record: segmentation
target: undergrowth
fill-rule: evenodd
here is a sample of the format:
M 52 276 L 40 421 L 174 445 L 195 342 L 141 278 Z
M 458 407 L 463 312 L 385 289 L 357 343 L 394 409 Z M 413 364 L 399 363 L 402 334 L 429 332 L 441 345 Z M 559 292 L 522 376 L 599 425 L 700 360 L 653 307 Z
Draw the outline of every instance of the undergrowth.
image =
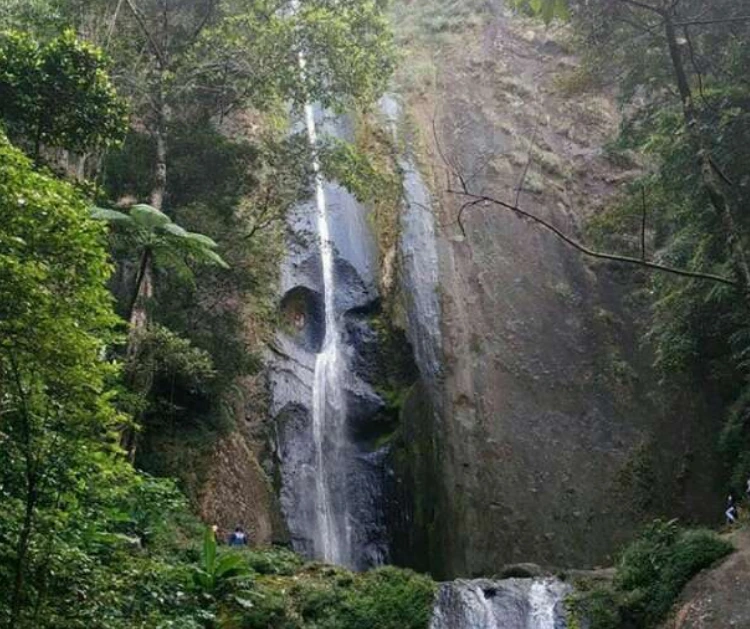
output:
M 577 583 L 577 591 L 567 600 L 571 628 L 588 627 L 592 629 L 619 629 L 626 626 L 635 629 L 648 629 L 656 626 L 669 612 L 683 587 L 695 575 L 732 551 L 732 545 L 711 531 L 700 529 L 686 530 L 679 527 L 676 521 L 656 521 L 645 529 L 641 535 L 624 550 L 616 567 L 616 575 L 611 584 L 605 585 L 583 581 Z

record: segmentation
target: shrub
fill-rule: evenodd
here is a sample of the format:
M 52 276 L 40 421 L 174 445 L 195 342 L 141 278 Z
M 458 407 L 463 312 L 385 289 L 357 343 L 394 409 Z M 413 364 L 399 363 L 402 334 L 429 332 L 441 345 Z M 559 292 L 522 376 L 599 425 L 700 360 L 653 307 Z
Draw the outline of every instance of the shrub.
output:
M 586 625 L 592 629 L 620 629 L 622 622 L 618 595 L 611 586 L 598 585 L 589 590 L 575 592 L 566 601 L 569 614 L 569 621 L 570 629 L 578 629 Z
M 253 606 L 243 611 L 240 626 L 244 629 L 307 629 L 426 629 L 432 612 L 435 583 L 430 579 L 408 570 L 386 567 L 359 574 L 355 574 L 343 569 L 317 565 L 311 565 L 291 576 L 274 576 L 258 577 L 250 596 Z
M 656 626 L 670 610 L 683 587 L 696 574 L 732 551 L 732 545 L 708 530 L 681 530 L 674 520 L 669 522 L 657 521 L 648 526 L 638 538 L 625 549 L 617 566 L 616 577 L 611 585 L 581 589 L 568 600 L 568 607 L 573 626 L 580 625 L 583 620 L 593 629 L 613 629 L 623 626 L 631 626 L 643 629 Z
M 248 562 L 251 570 L 261 575 L 273 575 L 290 576 L 299 571 L 303 563 L 301 557 L 295 553 L 289 550 L 277 548 L 271 549 L 254 549 L 247 552 Z

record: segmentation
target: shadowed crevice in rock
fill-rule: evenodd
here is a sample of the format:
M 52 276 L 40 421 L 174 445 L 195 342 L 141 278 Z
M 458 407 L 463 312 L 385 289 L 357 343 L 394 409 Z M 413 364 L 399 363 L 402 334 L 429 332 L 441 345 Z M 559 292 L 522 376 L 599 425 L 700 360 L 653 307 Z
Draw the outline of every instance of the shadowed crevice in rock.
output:
M 308 351 L 315 353 L 320 351 L 325 335 L 325 316 L 322 296 L 317 292 L 303 286 L 298 286 L 286 292 L 281 301 L 280 308 L 285 333 L 298 345 Z

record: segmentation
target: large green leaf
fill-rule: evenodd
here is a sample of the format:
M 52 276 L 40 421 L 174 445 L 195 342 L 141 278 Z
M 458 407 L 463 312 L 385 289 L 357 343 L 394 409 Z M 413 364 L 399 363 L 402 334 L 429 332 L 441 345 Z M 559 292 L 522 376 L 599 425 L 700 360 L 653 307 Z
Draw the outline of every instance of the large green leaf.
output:
M 202 246 L 207 248 L 214 249 L 218 248 L 218 244 L 212 239 L 206 235 L 194 232 L 186 232 L 186 237 L 192 241 Z
M 119 211 L 106 208 L 96 207 L 91 207 L 91 214 L 92 218 L 118 224 L 133 224 L 133 220 L 129 215 Z
M 200 251 L 197 255 L 201 260 L 201 261 L 216 265 L 224 269 L 229 269 L 230 267 L 222 257 L 217 253 L 209 249 L 205 249 Z
M 217 579 L 240 576 L 247 573 L 249 569 L 243 556 L 239 554 L 227 554 L 220 556 L 216 564 L 215 575 Z
M 209 526 L 205 528 L 202 552 L 202 569 L 211 576 L 215 573 L 217 545 L 215 535 L 213 531 Z
M 159 227 L 163 228 L 167 225 L 172 222 L 168 216 L 159 210 L 149 205 L 143 204 L 136 204 L 131 207 L 130 211 L 130 215 L 134 222 L 140 227 L 151 230 Z
M 173 236 L 180 238 L 186 238 L 189 236 L 189 232 L 180 226 L 175 223 L 171 222 L 162 227 L 163 231 L 164 231 Z

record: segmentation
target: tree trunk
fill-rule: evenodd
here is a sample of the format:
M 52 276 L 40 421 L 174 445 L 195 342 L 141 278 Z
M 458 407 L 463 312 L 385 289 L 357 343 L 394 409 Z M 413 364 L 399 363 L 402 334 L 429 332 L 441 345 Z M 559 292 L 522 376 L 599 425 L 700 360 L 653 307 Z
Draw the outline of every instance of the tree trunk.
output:
M 127 354 L 130 359 L 137 351 L 137 338 L 148 325 L 148 302 L 153 298 L 153 256 L 151 250 L 147 248 L 142 253 L 135 281 L 134 294 L 129 314 L 129 321 L 130 327 Z
M 156 117 L 154 128 L 154 134 L 156 146 L 156 154 L 154 187 L 151 192 L 151 205 L 159 210 L 163 210 L 163 205 L 167 180 L 167 139 L 169 116 L 168 106 L 165 101 L 163 89 L 164 69 L 160 62 L 158 66 L 156 83 L 155 87 Z
M 145 249 L 140 260 L 132 304 L 129 315 L 129 331 L 126 356 L 129 361 L 137 362 L 142 336 L 149 323 L 147 306 L 154 294 L 153 275 L 153 252 L 149 249 Z M 169 110 L 164 98 L 163 83 L 165 70 L 162 62 L 158 60 L 156 81 L 154 88 L 155 93 L 156 111 L 153 132 L 156 148 L 156 157 L 154 165 L 154 184 L 150 197 L 150 204 L 158 210 L 163 211 L 167 180 L 167 145 Z M 138 432 L 130 426 L 122 433 L 121 444 L 126 451 L 130 461 L 134 462 L 137 448 Z M 141 396 L 147 396 L 150 389 L 150 383 L 138 382 L 134 375 L 130 380 L 130 388 Z
M 131 364 L 131 374 L 128 378 L 130 390 L 144 396 L 148 394 L 148 389 L 139 385 L 132 366 L 137 361 L 143 334 L 148 325 L 148 305 L 153 296 L 153 258 L 151 250 L 147 248 L 142 253 L 137 272 L 133 298 L 129 314 L 129 328 L 126 352 L 126 362 Z M 127 453 L 128 459 L 132 464 L 135 460 L 137 445 L 137 432 L 133 426 L 128 426 L 123 429 L 120 439 L 121 446 Z
M 27 451 L 27 484 L 26 501 L 23 521 L 16 550 L 15 573 L 10 610 L 9 628 L 14 629 L 19 625 L 23 604 L 23 597 L 27 557 L 34 523 L 34 514 L 37 500 L 36 477 L 32 469 L 32 464 L 29 458 L 31 454 Z
M 750 266 L 727 194 L 722 190 L 723 186 L 710 160 L 710 150 L 704 139 L 691 91 L 672 17 L 666 12 L 662 14 L 669 51 L 683 108 L 684 117 L 689 136 L 696 150 L 703 183 L 706 189 L 711 204 L 717 212 L 721 220 L 725 240 L 732 262 L 734 272 L 746 298 L 750 298 Z

